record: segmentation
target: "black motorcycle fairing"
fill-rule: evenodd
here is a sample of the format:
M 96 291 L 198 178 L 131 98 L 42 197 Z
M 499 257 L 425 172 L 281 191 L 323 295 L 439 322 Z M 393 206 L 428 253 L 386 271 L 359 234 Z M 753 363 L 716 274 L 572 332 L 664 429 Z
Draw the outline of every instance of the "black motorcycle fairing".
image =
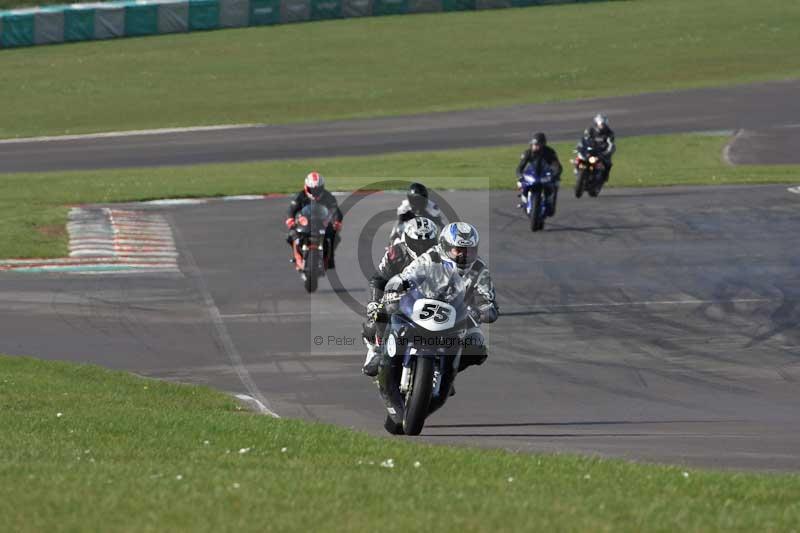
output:
M 323 236 L 330 222 L 330 211 L 324 206 L 317 202 L 309 202 L 298 214 L 296 218 L 297 222 L 296 229 L 298 233 L 310 236 Z

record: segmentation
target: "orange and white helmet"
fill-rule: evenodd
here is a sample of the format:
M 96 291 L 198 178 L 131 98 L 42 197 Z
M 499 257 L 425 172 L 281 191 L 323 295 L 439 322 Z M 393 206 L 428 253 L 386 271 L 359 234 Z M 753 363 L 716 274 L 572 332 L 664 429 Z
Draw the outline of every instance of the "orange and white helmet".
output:
M 323 176 L 315 171 L 313 171 L 306 176 L 304 184 L 304 189 L 307 196 L 314 199 L 319 199 L 319 198 L 325 189 L 325 180 Z

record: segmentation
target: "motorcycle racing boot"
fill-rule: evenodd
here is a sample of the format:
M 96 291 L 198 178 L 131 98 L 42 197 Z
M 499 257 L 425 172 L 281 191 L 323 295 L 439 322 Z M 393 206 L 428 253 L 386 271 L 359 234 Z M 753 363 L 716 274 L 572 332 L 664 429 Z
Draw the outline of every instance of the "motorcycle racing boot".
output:
M 368 341 L 364 340 L 364 342 L 367 347 L 367 353 L 364 364 L 362 368 L 362 373 L 367 376 L 371 377 L 375 377 L 378 375 L 380 359 L 380 354 L 375 350 L 376 346 Z

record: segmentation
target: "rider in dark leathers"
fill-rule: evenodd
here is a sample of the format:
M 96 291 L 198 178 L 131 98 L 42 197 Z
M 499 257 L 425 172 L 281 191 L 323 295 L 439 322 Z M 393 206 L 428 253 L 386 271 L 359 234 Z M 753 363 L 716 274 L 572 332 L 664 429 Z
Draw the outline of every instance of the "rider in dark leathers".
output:
M 423 217 L 417 217 L 406 221 L 401 238 L 388 247 L 380 262 L 377 270 L 370 280 L 370 300 L 366 307 L 367 320 L 363 325 L 363 338 L 368 350 L 367 356 L 362 371 L 366 375 L 373 377 L 377 375 L 379 358 L 375 353 L 376 339 L 380 342 L 387 324 L 388 317 L 380 311 L 380 302 L 387 283 L 392 277 L 400 273 L 413 261 L 420 255 L 436 244 L 440 228 L 431 220 Z
M 608 117 L 602 114 L 597 114 L 593 119 L 593 125 L 584 131 L 583 137 L 579 145 L 584 144 L 592 144 L 600 150 L 599 155 L 603 160 L 605 168 L 603 179 L 604 183 L 608 181 L 613 164 L 611 159 L 616 150 L 615 137 L 614 131 L 608 126 Z
M 436 203 L 429 199 L 429 193 L 425 185 L 418 183 L 412 183 L 407 192 L 407 196 L 397 209 L 397 220 L 389 238 L 390 244 L 402 235 L 403 230 L 403 226 L 407 221 L 417 217 L 422 217 L 427 218 L 434 222 L 440 229 L 443 225 L 443 216 L 440 209 Z
M 522 154 L 516 170 L 518 193 L 520 201 L 519 207 L 524 207 L 525 202 L 521 195 L 523 174 L 527 167 L 530 166 L 534 169 L 536 173 L 543 173 L 547 167 L 553 173 L 554 189 L 551 205 L 551 210 L 547 216 L 554 216 L 556 209 L 557 196 L 560 184 L 560 179 L 563 168 L 554 149 L 547 145 L 547 140 L 544 133 L 538 132 L 533 137 L 528 148 Z
M 294 228 L 296 215 L 307 205 L 312 201 L 318 202 L 327 208 L 332 216 L 331 222 L 326 230 L 326 247 L 329 251 L 328 269 L 335 269 L 334 252 L 340 241 L 339 231 L 341 230 L 343 217 L 335 197 L 325 189 L 325 181 L 323 176 L 316 172 L 312 172 L 307 175 L 304 184 L 304 189 L 296 194 L 289 206 L 285 223 L 289 233 L 286 240 L 294 250 L 296 235 Z

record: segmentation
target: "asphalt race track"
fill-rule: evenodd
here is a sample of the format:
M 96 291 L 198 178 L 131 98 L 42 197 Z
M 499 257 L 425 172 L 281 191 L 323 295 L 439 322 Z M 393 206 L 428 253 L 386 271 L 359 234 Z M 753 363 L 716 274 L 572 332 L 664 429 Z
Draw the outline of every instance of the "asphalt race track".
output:
M 800 125 L 792 126 L 774 127 L 757 130 L 745 129 L 739 130 L 728 147 L 728 159 L 732 164 L 745 165 L 800 164 Z
M 517 144 L 524 145 L 535 130 L 546 131 L 553 140 L 575 140 L 598 111 L 607 112 L 619 137 L 662 133 L 769 128 L 800 125 L 800 107 L 797 103 L 800 81 L 794 80 L 731 87 L 689 90 L 551 104 L 523 105 L 497 109 L 462 111 L 411 116 L 275 126 L 260 126 L 207 131 L 63 139 L 34 142 L 22 140 L 0 141 L 0 173 L 175 165 L 279 159 L 373 154 L 402 151 L 436 150 Z M 789 149 L 795 161 L 799 152 L 796 140 Z M 783 163 L 784 159 L 769 162 Z
M 800 471 L 800 234 L 797 230 L 800 197 L 781 186 L 607 190 L 597 199 L 578 199 L 562 190 L 558 213 L 542 233 L 532 234 L 509 192 L 445 192 L 444 201 L 481 230 L 483 253 L 491 263 L 503 317 L 486 329 L 492 346 L 489 362 L 458 377 L 457 394 L 426 426 L 422 440 L 524 450 L 578 452 L 688 465 Z M 282 227 L 286 204 L 284 198 L 161 208 L 171 222 L 180 254 L 181 275 L 84 276 L 0 274 L 0 353 L 30 354 L 45 358 L 91 362 L 157 377 L 204 384 L 260 397 L 278 415 L 330 422 L 382 434 L 383 407 L 370 380 L 361 375 L 360 316 L 347 305 L 351 298 L 364 303 L 366 285 L 358 257 L 376 260 L 388 228 L 379 215 L 395 207 L 401 198 L 390 193 L 359 197 L 347 215 L 336 280 L 322 280 L 318 293 L 308 297 L 288 262 Z

